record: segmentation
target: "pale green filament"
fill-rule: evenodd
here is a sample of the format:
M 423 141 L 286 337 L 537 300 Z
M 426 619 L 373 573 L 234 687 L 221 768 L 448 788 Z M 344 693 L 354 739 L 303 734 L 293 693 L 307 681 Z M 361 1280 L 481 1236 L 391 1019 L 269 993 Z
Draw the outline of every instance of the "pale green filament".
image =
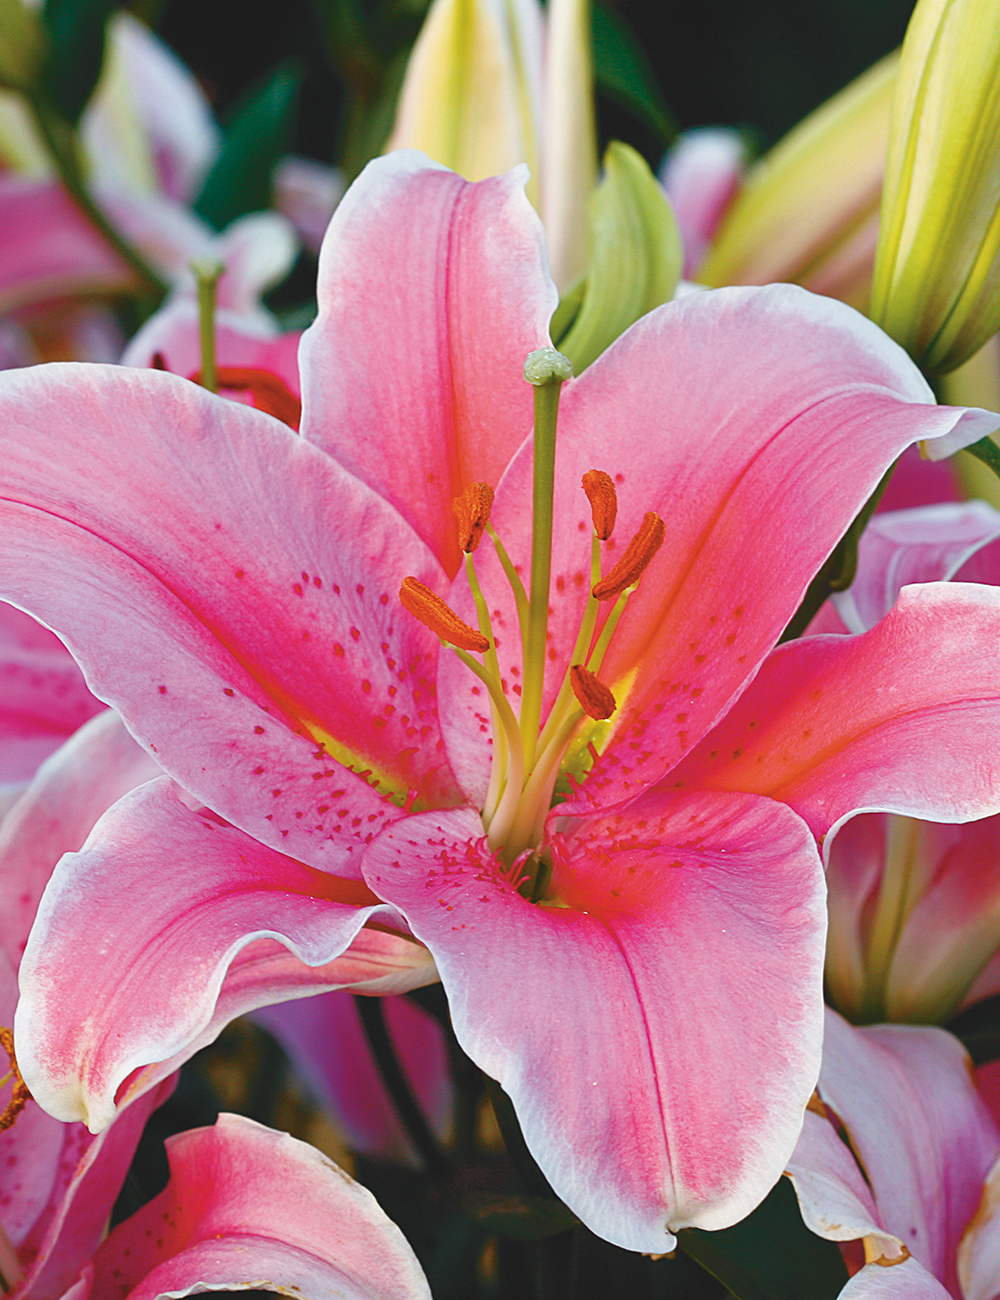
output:
M 580 663 L 586 663 L 590 650 L 600 605 L 591 594 L 588 599 L 581 625 L 560 689 L 538 741 L 538 749 L 544 753 L 554 732 L 561 727 L 561 719 L 565 709 L 574 699 L 570 676 L 570 666 Z M 601 561 L 600 540 L 595 532 L 592 536 L 592 548 L 590 586 L 591 590 L 601 579 Z
M 493 832 L 493 826 L 498 820 L 502 826 L 511 815 L 510 808 L 516 805 L 521 793 L 524 777 L 523 760 L 517 721 L 502 689 L 499 677 L 488 671 L 467 652 L 451 645 L 452 650 L 486 687 L 504 733 L 508 754 L 506 780 L 496 813 L 488 825 L 484 812 L 484 827 L 489 834 L 489 842 L 493 848 L 501 847 L 502 842 Z
M 192 263 L 190 268 L 197 281 L 199 310 L 199 327 L 201 358 L 201 385 L 214 394 L 218 391 L 215 328 L 216 291 L 217 283 L 225 268 L 219 261 L 204 260 Z
M 496 809 L 502 792 L 508 764 L 507 730 L 500 725 L 500 718 L 491 693 L 490 704 L 494 749 L 488 793 L 482 813 L 484 824 L 488 828 Z M 501 681 L 499 665 L 488 607 L 475 571 L 473 558 L 471 552 L 465 554 L 465 566 L 467 578 L 476 608 L 479 632 L 489 641 L 489 647 L 484 653 L 484 666 L 497 682 Z
M 492 524 L 488 522 L 486 528 L 513 593 L 517 611 L 522 644 L 522 659 L 525 659 L 526 650 L 525 641 L 525 631 L 528 625 L 528 597 L 522 582 L 508 554 Z
M 887 982 L 898 939 L 910 912 L 920 897 L 925 883 L 917 869 L 917 857 L 919 849 L 918 824 L 909 818 L 888 817 L 884 867 L 873 916 L 866 954 L 866 984 L 865 1016 L 875 1020 L 882 1019 Z

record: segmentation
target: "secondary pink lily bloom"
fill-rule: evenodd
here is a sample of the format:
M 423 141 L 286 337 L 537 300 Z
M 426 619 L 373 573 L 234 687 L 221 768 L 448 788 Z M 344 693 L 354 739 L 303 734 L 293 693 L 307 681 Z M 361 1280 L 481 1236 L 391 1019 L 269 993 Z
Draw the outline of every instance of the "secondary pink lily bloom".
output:
M 17 1037 L 25 1077 L 54 1114 L 107 1124 L 119 1086 L 146 1087 L 244 1010 L 340 986 L 385 993 L 441 976 L 461 1046 L 512 1096 L 529 1146 L 559 1195 L 598 1233 L 631 1249 L 663 1252 L 680 1226 L 722 1227 L 746 1215 L 782 1172 L 819 1070 L 825 903 L 817 841 L 860 806 L 965 820 L 1000 808 L 993 739 L 1000 710 L 1000 596 L 985 586 L 917 587 L 866 637 L 811 638 L 772 649 L 816 570 L 893 459 L 915 438 L 961 445 L 994 425 L 995 415 L 939 407 L 904 353 L 850 309 L 785 285 L 694 294 L 645 316 L 563 392 L 556 456 L 548 648 L 522 656 L 515 598 L 491 544 L 475 553 L 499 661 L 476 676 L 395 598 L 409 576 L 475 619 L 450 505 L 474 481 L 499 484 L 491 520 L 514 565 L 529 572 L 532 393 L 521 377 L 525 355 L 543 346 L 556 297 L 521 172 L 473 185 L 407 152 L 375 161 L 340 204 L 321 252 L 318 320 L 302 340 L 302 436 L 258 411 L 221 400 L 170 374 L 105 367 L 48 367 L 0 376 L 0 574 L 8 595 L 60 632 L 103 697 L 189 796 L 161 778 L 122 798 L 54 872 L 24 959 Z M 582 619 L 594 613 L 587 575 L 594 551 L 608 579 L 649 511 L 663 516 L 663 541 L 634 592 L 596 625 L 608 643 L 599 672 L 620 703 L 609 724 L 590 725 L 563 684 Z M 619 522 L 608 542 L 595 542 L 580 476 L 596 467 L 618 480 Z M 536 723 L 509 710 L 545 676 L 539 715 L 556 710 L 540 748 Z M 547 810 L 560 771 L 576 781 L 572 800 Z M 506 729 L 492 740 L 488 689 Z
M 739 132 L 729 129 L 703 127 L 684 132 L 664 158 L 659 171 L 659 178 L 669 199 L 678 223 L 685 253 L 684 276 L 694 277 L 729 206 L 739 190 L 746 168 L 746 145 Z
M 826 977 L 829 999 L 850 1019 L 863 1022 L 884 1020 L 932 1023 L 946 1020 L 968 996 L 982 996 L 999 988 L 998 969 L 983 973 L 1000 945 L 1000 818 L 992 817 L 964 825 L 945 824 L 882 813 L 864 813 L 842 826 L 828 849 L 829 931 Z M 1000 514 L 984 502 L 978 500 L 876 514 L 860 541 L 857 577 L 848 591 L 834 595 L 811 625 L 810 632 L 863 633 L 884 618 L 908 583 L 955 579 L 1000 585 Z
M 1000 1131 L 972 1083 L 969 1058 L 959 1041 L 939 1029 L 883 1024 L 857 1030 L 829 1011 L 818 1092 L 821 1103 L 806 1114 L 802 1134 L 788 1167 L 806 1224 L 816 1234 L 841 1243 L 863 1242 L 865 1263 L 841 1292 L 843 1300 L 991 1300 L 1000 1292 L 1000 1211 L 995 1191 L 1000 1165 Z M 850 1146 L 841 1138 L 838 1127 L 845 1129 Z
M 418 1262 L 402 1234 L 383 1212 L 372 1195 L 312 1146 L 237 1115 L 221 1114 L 215 1126 L 181 1133 L 166 1142 L 172 1178 L 160 1195 L 114 1229 L 67 1300 L 154 1300 L 158 1296 L 217 1290 L 273 1289 L 308 1300 L 430 1300 L 430 1290 Z

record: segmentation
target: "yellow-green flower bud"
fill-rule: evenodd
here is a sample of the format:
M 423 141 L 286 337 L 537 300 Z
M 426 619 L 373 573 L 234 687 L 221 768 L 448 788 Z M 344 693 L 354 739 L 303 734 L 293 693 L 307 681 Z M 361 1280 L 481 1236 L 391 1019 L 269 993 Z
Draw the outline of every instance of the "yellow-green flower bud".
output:
M 532 171 L 528 195 L 538 207 L 539 120 L 541 93 L 541 16 L 534 4 L 511 0 L 434 0 L 410 57 L 400 95 L 395 125 L 386 150 L 414 147 L 472 181 L 505 172 L 518 163 L 527 161 Z
M 887 145 L 891 102 L 898 55 L 889 55 L 808 116 L 753 167 L 695 278 L 711 286 L 789 281 L 843 300 L 863 310 L 867 306 Z
M 952 370 L 975 353 L 1000 326 L 1000 9 L 995 0 L 918 0 L 905 39 L 892 118 L 879 241 L 871 303 L 871 317 L 905 347 L 925 371 L 941 374 Z
M 590 200 L 591 257 L 585 280 L 576 292 L 567 296 L 553 320 L 552 332 L 562 352 L 571 358 L 576 375 L 580 373 L 635 320 L 672 297 L 684 262 L 679 231 L 669 202 L 641 156 L 628 145 L 612 141 L 604 156 L 604 178 Z
M 45 59 L 46 41 L 44 29 L 39 15 L 20 0 L 0 0 L 0 85 L 7 89 L 22 92 L 30 91 L 34 87 Z

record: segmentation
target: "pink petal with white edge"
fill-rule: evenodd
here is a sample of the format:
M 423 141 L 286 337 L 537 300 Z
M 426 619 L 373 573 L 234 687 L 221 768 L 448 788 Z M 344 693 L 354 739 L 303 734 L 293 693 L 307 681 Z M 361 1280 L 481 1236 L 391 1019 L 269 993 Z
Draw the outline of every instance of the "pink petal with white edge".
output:
M 887 1267 L 876 1263 L 865 1265 L 849 1282 L 840 1293 L 839 1300 L 953 1300 L 952 1294 L 913 1258 L 900 1264 Z
M 558 298 L 547 268 L 542 224 L 523 193 L 526 170 L 472 184 L 409 149 L 372 161 L 336 208 L 321 250 L 318 283 L 319 315 L 302 340 L 303 433 L 390 500 L 452 573 L 460 560 L 451 501 L 473 480 L 496 484 L 509 459 L 533 427 L 533 392 L 522 376 L 528 353 L 549 344 L 548 323 Z
M 828 1010 L 819 1094 L 844 1126 L 866 1174 L 885 1228 L 900 1239 L 919 1262 L 950 1289 L 956 1291 L 955 1254 L 962 1234 L 979 1205 L 985 1178 L 1000 1151 L 1000 1132 L 973 1086 L 967 1054 L 957 1040 L 940 1029 L 898 1025 L 882 1025 L 856 1029 Z
M 161 778 L 126 795 L 98 823 L 81 851 L 62 858 L 42 899 L 20 970 L 21 998 L 16 1017 L 17 1052 L 22 1072 L 34 1096 L 58 1119 L 84 1119 L 95 1132 L 113 1119 L 116 1090 L 131 1071 L 159 1061 L 176 1065 L 237 1014 L 271 1002 L 374 978 L 366 963 L 338 962 L 369 918 L 403 933 L 406 926 L 359 882 L 344 881 L 276 853 L 206 813 L 194 813 L 177 800 L 168 780 Z M 419 947 L 413 943 L 412 983 L 427 982 Z
M 830 1120 L 808 1110 L 794 1153 L 787 1164 L 786 1173 L 792 1180 L 804 1222 L 813 1233 L 839 1243 L 870 1237 L 872 1246 L 887 1260 L 902 1260 L 906 1253 L 898 1238 L 885 1231 L 867 1183 L 849 1147 L 841 1139 Z
M 804 817 L 820 840 L 856 811 L 893 811 L 928 820 L 955 822 L 975 819 L 1000 811 L 1000 765 L 994 744 L 1000 719 L 1000 663 L 995 652 L 1000 636 L 1000 590 L 975 584 L 937 583 L 905 587 L 892 611 L 872 630 L 858 637 L 814 636 L 777 647 L 730 713 L 668 780 L 673 788 L 743 789 L 786 802 Z
M 415 1152 L 380 1077 L 360 1022 L 355 999 L 349 991 L 338 991 L 261 1008 L 253 1017 L 276 1037 L 289 1055 L 299 1077 L 305 1080 L 316 1098 L 330 1110 L 336 1126 L 353 1150 L 391 1160 L 415 1161 Z M 452 1091 L 443 1031 L 434 1018 L 404 996 L 383 998 L 382 1009 L 397 1056 L 425 1116 L 442 1139 L 446 1134 L 451 1116 Z
M 1000 1159 L 991 1168 L 987 1177 L 980 1206 L 964 1235 L 958 1249 L 958 1274 L 961 1285 L 963 1300 L 993 1300 L 1000 1291 Z
M 106 709 L 88 723 L 47 760 L 0 829 L 0 890 L 7 901 L 0 914 L 0 940 L 15 968 L 20 962 L 40 897 L 61 855 L 79 849 L 99 818 L 120 796 L 161 774 L 158 763 L 131 738 L 117 714 Z
M 961 494 L 952 461 L 928 461 L 922 457 L 918 446 L 913 446 L 902 454 L 875 513 L 889 512 L 961 500 Z
M 165 1294 L 179 1297 L 210 1290 L 267 1290 L 306 1300 L 430 1300 L 430 1290 L 410 1246 L 368 1192 L 313 1147 L 240 1116 L 222 1114 L 214 1127 L 191 1130 L 166 1141 L 172 1177 L 164 1192 L 115 1229 L 96 1257 L 92 1300 L 152 1300 Z
M 382 793 L 403 801 L 411 788 L 436 805 L 460 801 L 437 734 L 434 685 L 438 640 L 400 608 L 396 595 L 402 574 L 441 587 L 442 573 L 430 553 L 389 505 L 283 423 L 168 374 L 116 367 L 66 365 L 0 373 L 3 467 L 0 473 L 0 587 L 64 636 L 97 695 L 117 707 L 132 732 L 188 791 L 249 834 L 316 867 L 357 874 L 358 849 L 397 809 Z
M 719 1229 L 747 1215 L 779 1177 L 795 1143 L 819 1067 L 824 909 L 821 867 L 806 827 L 778 805 L 759 799 L 649 796 L 618 813 L 570 823 L 551 843 L 555 860 L 548 907 L 524 900 L 485 847 L 479 818 L 470 812 L 420 814 L 385 830 L 365 854 L 364 870 L 372 889 L 398 906 L 434 956 L 447 992 L 455 1032 L 468 1054 L 511 1095 L 529 1148 L 560 1197 L 598 1234 L 628 1249 L 659 1253 L 672 1248 L 671 1231 L 690 1225 Z
M 859 543 L 857 576 L 848 590 L 832 594 L 829 602 L 843 626 L 824 623 L 822 610 L 810 626 L 809 634 L 846 630 L 856 635 L 871 628 L 890 611 L 904 585 L 952 579 L 973 555 L 1000 536 L 1000 513 L 981 499 L 964 502 L 923 507 L 874 515 Z
M 16 308 L 53 298 L 86 293 L 121 293 L 132 285 L 132 274 L 80 212 L 58 181 L 27 178 L 8 172 L 0 175 L 0 229 L 3 233 L 3 257 L 0 266 L 0 315 Z
M 580 476 L 594 467 L 608 472 L 617 482 L 620 516 L 604 563 L 614 564 L 650 509 L 665 519 L 666 538 L 632 596 L 600 674 L 619 699 L 614 731 L 585 785 L 582 800 L 616 803 L 657 780 L 691 750 L 751 678 L 795 612 L 812 577 L 898 453 L 914 439 L 939 437 L 971 415 L 959 409 L 934 406 L 928 386 L 902 350 L 854 310 L 787 284 L 694 293 L 646 315 L 615 342 L 581 377 L 564 386 L 559 419 L 547 698 L 553 698 L 568 663 L 589 587 L 591 519 Z M 532 447 L 523 447 L 498 490 L 492 518 L 513 559 L 529 571 Z M 475 555 L 491 611 L 500 610 L 495 627 L 503 677 L 513 684 L 523 679 L 513 601 L 491 549 L 483 545 Z M 457 728 L 473 743 L 484 704 L 472 676 L 448 657 L 442 659 L 440 691 L 463 707 L 450 707 L 445 724 L 451 749 Z M 454 584 L 452 602 L 460 602 L 464 576 Z
M 744 137 L 735 130 L 703 127 L 684 132 L 664 158 L 659 175 L 678 222 L 685 252 L 684 275 L 696 279 L 696 272 L 726 210 L 740 187 L 745 170 L 746 143 Z

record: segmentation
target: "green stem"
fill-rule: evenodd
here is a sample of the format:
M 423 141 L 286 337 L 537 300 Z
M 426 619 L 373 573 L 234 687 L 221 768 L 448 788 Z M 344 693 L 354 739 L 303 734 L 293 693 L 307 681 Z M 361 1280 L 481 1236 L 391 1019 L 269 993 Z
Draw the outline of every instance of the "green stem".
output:
M 71 126 L 38 95 L 26 99 L 34 121 L 65 188 L 82 214 L 127 265 L 141 283 L 143 293 L 157 305 L 167 293 L 166 284 L 138 250 L 123 237 L 90 195 L 83 174 L 76 135 Z
M 201 359 L 200 384 L 212 393 L 218 393 L 218 379 L 216 359 L 215 319 L 216 287 L 224 268 L 218 261 L 193 262 L 190 268 L 197 281 L 199 312 L 199 327 Z
M 1000 478 L 1000 447 L 993 440 L 992 436 L 987 436 L 963 449 L 985 464 Z

